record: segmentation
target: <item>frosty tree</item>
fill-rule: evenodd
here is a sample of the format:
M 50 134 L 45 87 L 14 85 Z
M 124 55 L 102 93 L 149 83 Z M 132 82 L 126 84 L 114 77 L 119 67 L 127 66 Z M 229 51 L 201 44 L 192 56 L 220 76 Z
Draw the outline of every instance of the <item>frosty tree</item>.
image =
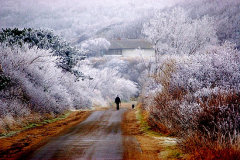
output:
M 101 51 L 103 50 L 107 50 L 109 48 L 110 44 L 111 43 L 104 38 L 95 38 L 95 39 L 84 41 L 86 42 L 82 43 L 81 48 L 87 55 L 89 57 L 96 56 L 98 57 L 102 55 Z
M 67 42 L 62 39 L 51 31 L 46 29 L 38 29 L 38 30 L 30 28 L 25 28 L 21 30 L 17 28 L 12 29 L 8 28 L 6 29 L 2 29 L 2 31 L 0 31 L 0 41 L 1 43 L 5 43 L 9 46 L 12 46 L 17 45 L 21 47 L 26 43 L 28 44 L 29 48 L 31 48 L 35 46 L 37 46 L 37 48 L 42 49 L 50 50 L 50 52 L 54 53 L 53 55 L 58 57 L 60 61 L 59 61 L 58 65 L 62 67 L 64 69 L 68 71 L 70 71 L 73 66 L 76 62 L 77 60 L 81 60 L 85 58 L 85 57 L 80 51 L 73 47 Z
M 214 22 L 212 18 L 206 16 L 200 19 L 194 20 L 189 17 L 185 11 L 181 8 L 175 8 L 169 12 L 161 12 L 155 15 L 149 22 L 144 24 L 143 32 L 147 37 L 148 40 L 153 44 L 154 44 L 155 48 L 156 61 L 158 61 L 159 55 L 168 54 L 195 54 L 197 50 L 203 48 L 207 45 L 216 43 L 216 39 L 215 30 L 213 24 Z

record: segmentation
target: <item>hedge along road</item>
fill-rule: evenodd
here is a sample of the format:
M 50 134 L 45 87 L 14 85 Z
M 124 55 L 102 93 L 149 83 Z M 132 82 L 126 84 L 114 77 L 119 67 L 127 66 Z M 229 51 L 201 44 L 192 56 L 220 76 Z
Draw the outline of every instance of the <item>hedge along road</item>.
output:
M 112 159 L 116 160 L 119 159 L 123 159 L 124 148 L 123 147 L 121 128 L 122 115 L 126 110 L 125 108 L 121 108 L 118 111 L 114 108 L 106 110 L 93 112 L 85 121 L 71 128 L 59 136 L 49 141 L 48 143 L 34 151 L 32 154 L 24 158 L 27 159 L 39 160 L 58 159 Z

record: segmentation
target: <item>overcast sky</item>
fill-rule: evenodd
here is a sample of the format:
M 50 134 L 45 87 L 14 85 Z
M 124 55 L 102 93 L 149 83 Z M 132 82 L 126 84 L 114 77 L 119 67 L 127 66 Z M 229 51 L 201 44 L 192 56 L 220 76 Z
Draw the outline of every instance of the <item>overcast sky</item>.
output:
M 166 6 L 170 6 L 182 0 L 0 0 L 0 28 L 11 28 L 15 27 L 22 28 L 44 28 L 51 29 L 66 37 L 71 38 L 76 36 L 82 32 L 86 31 L 93 32 L 90 30 L 97 30 L 95 29 L 110 25 L 133 20 L 145 15 L 145 16 L 151 11 L 160 9 Z

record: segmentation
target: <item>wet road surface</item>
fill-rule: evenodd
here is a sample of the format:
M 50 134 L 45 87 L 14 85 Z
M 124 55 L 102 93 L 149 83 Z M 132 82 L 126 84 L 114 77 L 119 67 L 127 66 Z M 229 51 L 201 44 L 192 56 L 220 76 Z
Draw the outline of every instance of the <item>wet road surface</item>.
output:
M 93 159 L 102 160 L 117 160 L 123 159 L 123 149 L 121 127 L 122 115 L 126 109 L 122 108 L 118 111 L 114 108 L 102 111 L 96 111 L 91 114 L 85 121 L 74 127 L 70 129 L 60 136 L 53 139 L 43 146 L 38 149 L 31 155 L 25 159 L 40 160 L 53 160 L 58 159 L 62 160 L 65 159 L 72 160 L 70 159 L 79 160 L 89 160 Z

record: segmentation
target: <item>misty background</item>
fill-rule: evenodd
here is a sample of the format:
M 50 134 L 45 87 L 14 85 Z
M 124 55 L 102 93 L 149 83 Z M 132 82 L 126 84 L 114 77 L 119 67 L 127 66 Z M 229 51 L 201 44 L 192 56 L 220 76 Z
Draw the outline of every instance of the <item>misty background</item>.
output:
M 166 1 L 162 0 L 125 0 L 121 1 L 113 0 L 80 0 L 82 1 L 74 0 L 38 0 L 34 1 L 30 0 L 8 0 L 10 1 L 0 0 L 0 28 L 11 28 L 15 27 L 23 29 L 24 28 L 36 28 L 34 29 L 43 28 L 53 30 L 57 34 L 74 44 L 76 44 L 91 37 L 105 37 L 113 38 L 122 35 L 124 31 L 130 30 L 129 33 L 135 29 L 140 22 L 145 21 L 158 11 L 164 7 L 172 5 L 181 0 L 170 0 Z M 135 38 L 140 35 L 129 35 L 125 34 L 124 36 L 131 38 Z M 112 33 L 108 33 L 111 29 Z
M 56 117 L 75 109 L 93 109 L 93 107 L 113 107 L 115 98 L 118 94 L 123 102 L 138 101 L 142 110 L 146 112 L 146 119 L 154 130 L 176 136 L 179 140 L 180 148 L 185 152 L 207 159 L 214 153 L 215 159 L 239 156 L 240 128 L 240 51 L 240 0 L 124 0 L 120 1 L 112 0 L 0 0 L 0 63 L 0 135 L 5 135 L 19 126 L 23 127 L 29 124 Z M 111 39 L 143 39 L 152 44 L 153 56 L 141 57 L 141 47 L 134 50 L 135 57 L 119 55 L 108 57 L 99 52 L 109 49 Z M 198 153 L 199 147 L 202 152 Z

